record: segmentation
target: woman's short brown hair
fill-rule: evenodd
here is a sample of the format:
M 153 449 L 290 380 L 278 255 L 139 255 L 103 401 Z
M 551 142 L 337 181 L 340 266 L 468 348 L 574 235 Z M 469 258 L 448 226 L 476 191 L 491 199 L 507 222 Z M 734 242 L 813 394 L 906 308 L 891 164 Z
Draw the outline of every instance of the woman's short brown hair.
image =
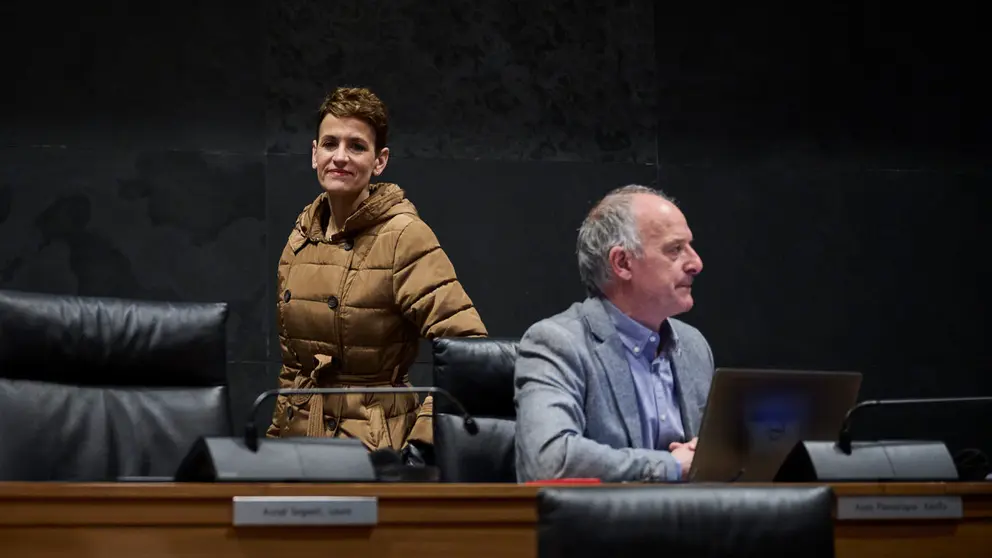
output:
M 377 153 L 387 145 L 388 135 L 388 113 L 387 108 L 380 98 L 367 88 L 359 88 L 339 87 L 327 95 L 320 108 L 317 120 L 317 140 L 319 141 L 320 126 L 326 116 L 330 114 L 338 118 L 352 117 L 360 119 L 371 126 L 375 135 L 375 149 Z

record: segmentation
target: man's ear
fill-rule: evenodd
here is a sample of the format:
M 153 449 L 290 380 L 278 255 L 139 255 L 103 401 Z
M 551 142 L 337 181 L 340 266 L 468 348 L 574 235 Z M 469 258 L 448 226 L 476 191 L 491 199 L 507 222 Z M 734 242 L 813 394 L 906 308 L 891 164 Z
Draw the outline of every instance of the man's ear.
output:
M 620 279 L 627 280 L 631 279 L 631 258 L 629 253 L 623 248 L 619 246 L 613 246 L 608 253 L 608 260 L 614 276 Z

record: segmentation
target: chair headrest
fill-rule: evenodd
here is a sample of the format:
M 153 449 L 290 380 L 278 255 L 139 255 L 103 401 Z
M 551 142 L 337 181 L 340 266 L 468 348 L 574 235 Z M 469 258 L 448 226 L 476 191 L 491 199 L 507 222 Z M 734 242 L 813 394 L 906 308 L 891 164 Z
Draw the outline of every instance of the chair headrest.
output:
M 89 386 L 209 386 L 226 384 L 226 322 L 228 311 L 226 303 L 174 303 L 91 297 L 53 295 L 0 290 L 0 377 Z
M 834 542 L 831 489 L 827 486 L 805 487 L 684 486 L 601 488 L 544 488 L 538 494 L 539 534 L 539 554 L 553 556 L 583 556 L 618 555 L 636 551 L 656 551 L 661 548 L 678 555 L 701 555 L 740 556 L 784 555 L 814 557 L 834 555 Z M 678 527 L 669 529 L 658 528 L 665 525 Z
M 442 338 L 433 340 L 433 385 L 447 390 L 460 400 L 472 415 L 515 419 L 513 376 L 518 347 L 518 340 L 489 338 Z M 434 402 L 436 412 L 455 413 L 454 407 L 442 397 L 435 397 Z

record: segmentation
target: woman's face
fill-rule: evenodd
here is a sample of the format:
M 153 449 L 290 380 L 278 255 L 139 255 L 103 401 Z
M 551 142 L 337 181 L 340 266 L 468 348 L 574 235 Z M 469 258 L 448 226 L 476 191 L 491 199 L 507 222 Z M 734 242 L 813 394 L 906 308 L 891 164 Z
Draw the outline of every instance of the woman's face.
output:
M 378 176 L 385 168 L 388 160 L 389 148 L 383 148 L 379 153 L 375 153 L 375 133 L 371 126 L 364 121 L 353 117 L 339 118 L 328 113 L 321 123 L 317 140 L 312 141 L 312 167 L 316 170 L 319 183 L 325 191 L 332 195 L 347 196 L 359 193 L 368 187 L 372 176 Z

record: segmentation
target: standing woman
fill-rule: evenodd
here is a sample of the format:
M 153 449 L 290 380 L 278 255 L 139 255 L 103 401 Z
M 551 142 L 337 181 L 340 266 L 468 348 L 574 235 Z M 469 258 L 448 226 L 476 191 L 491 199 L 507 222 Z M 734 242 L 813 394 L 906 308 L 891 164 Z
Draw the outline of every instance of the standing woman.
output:
M 388 119 L 386 106 L 373 92 L 363 88 L 338 88 L 326 97 L 319 110 L 316 139 L 312 143 L 312 165 L 323 192 L 300 213 L 279 261 L 277 316 L 283 366 L 278 380 L 281 388 L 408 386 L 408 370 L 416 357 L 419 337 L 487 336 L 486 328 L 430 227 L 420 217 L 402 189 L 395 184 L 370 182 L 385 170 L 390 153 L 387 147 Z M 279 396 L 267 436 L 322 436 L 359 438 L 369 450 L 387 449 L 402 450 L 411 445 L 418 450 L 429 450 L 432 445 L 432 399 L 428 396 L 421 405 L 415 394 L 359 394 Z

